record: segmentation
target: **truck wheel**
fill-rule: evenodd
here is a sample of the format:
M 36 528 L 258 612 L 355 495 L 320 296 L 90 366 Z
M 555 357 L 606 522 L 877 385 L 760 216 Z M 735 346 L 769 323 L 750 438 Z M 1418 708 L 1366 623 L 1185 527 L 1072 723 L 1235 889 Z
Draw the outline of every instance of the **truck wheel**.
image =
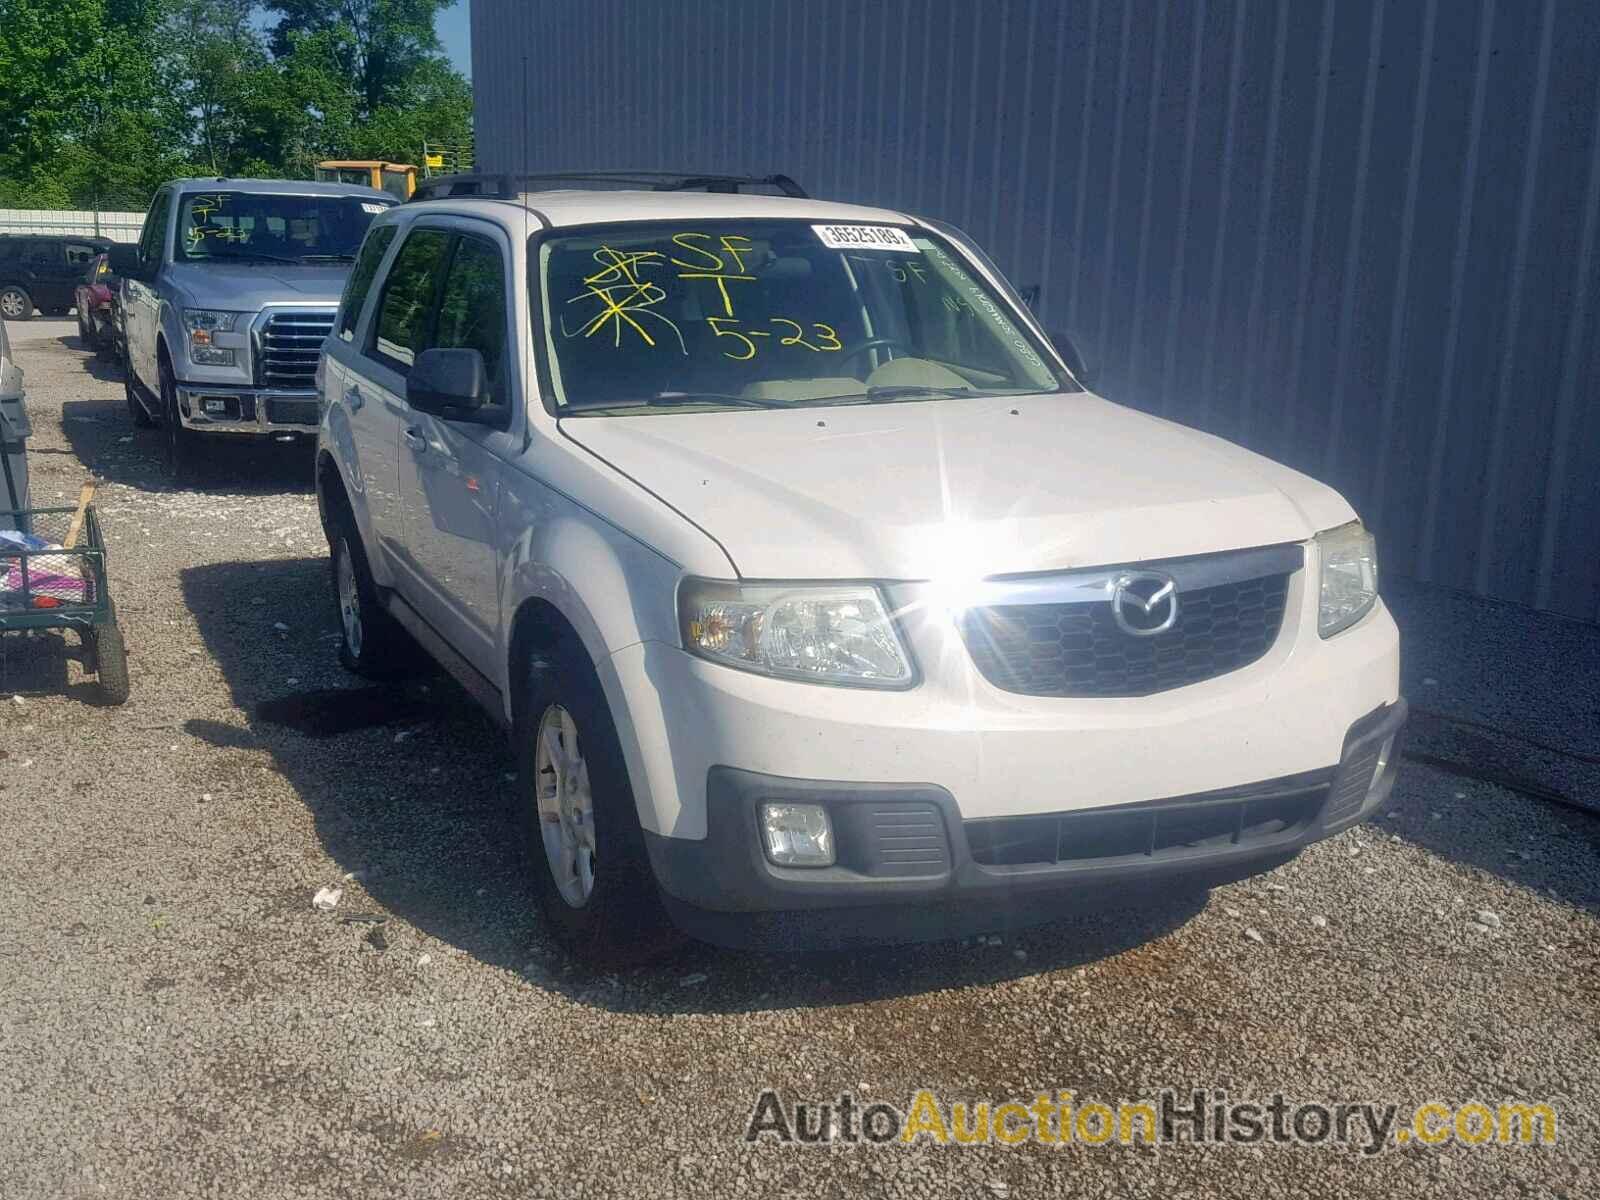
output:
M 131 689 L 125 645 L 118 625 L 114 622 L 95 627 L 84 637 L 89 660 L 95 669 L 100 700 L 105 705 L 123 705 L 129 698 Z
M 159 366 L 159 381 L 166 450 L 165 467 L 168 477 L 176 482 L 187 482 L 194 476 L 197 460 L 194 444 L 196 436 L 182 424 L 175 385 L 169 365 L 163 360 Z
M 124 348 L 121 363 L 124 376 L 125 400 L 133 424 L 138 428 L 149 428 L 156 425 L 139 397 L 131 361 Z
M 21 286 L 9 285 L 0 290 L 0 317 L 10 321 L 23 321 L 31 319 L 34 309 L 32 298 Z
M 580 649 L 569 645 L 530 653 L 514 731 L 519 763 L 517 802 L 536 895 L 553 935 L 572 954 L 597 967 L 628 965 L 659 955 L 681 941 L 665 915 L 650 867 L 627 770 L 611 713 L 592 665 Z
M 374 582 L 358 529 L 348 509 L 341 504 L 333 513 L 329 527 L 331 568 L 341 636 L 339 655 L 342 666 L 353 673 L 374 680 L 399 679 L 416 672 L 421 653 L 413 640 L 384 607 Z

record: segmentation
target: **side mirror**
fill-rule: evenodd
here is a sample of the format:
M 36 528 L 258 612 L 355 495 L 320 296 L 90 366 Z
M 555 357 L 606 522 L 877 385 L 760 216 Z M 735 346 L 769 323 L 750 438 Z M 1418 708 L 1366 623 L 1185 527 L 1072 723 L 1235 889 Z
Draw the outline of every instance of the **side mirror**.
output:
M 1069 334 L 1062 330 L 1054 330 L 1049 333 L 1050 339 L 1075 379 L 1086 387 L 1091 387 L 1098 378 L 1098 367 L 1089 364 Z
M 118 243 L 112 246 L 107 252 L 107 263 L 112 273 L 120 277 L 139 279 L 147 277 L 135 245 Z
M 431 348 L 421 352 L 413 363 L 407 379 L 407 402 L 412 409 L 449 420 L 474 421 L 489 399 L 489 386 L 483 356 L 477 349 Z

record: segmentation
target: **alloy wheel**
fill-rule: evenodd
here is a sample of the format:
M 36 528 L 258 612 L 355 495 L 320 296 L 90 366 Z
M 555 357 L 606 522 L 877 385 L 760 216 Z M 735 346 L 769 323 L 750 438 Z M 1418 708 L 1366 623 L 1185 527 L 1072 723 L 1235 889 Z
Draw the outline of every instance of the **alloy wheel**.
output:
M 593 892 L 595 880 L 595 841 L 594 810 L 588 770 L 581 753 L 575 722 L 568 709 L 554 703 L 545 710 L 538 727 L 535 754 L 535 777 L 536 801 L 543 844 L 553 880 L 564 901 L 573 908 L 583 908 Z

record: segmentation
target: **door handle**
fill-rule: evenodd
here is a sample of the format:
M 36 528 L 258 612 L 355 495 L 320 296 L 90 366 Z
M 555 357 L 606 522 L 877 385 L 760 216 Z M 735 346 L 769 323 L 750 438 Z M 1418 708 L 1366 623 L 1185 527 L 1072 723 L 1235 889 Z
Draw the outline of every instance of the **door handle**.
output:
M 358 387 L 350 387 L 345 394 L 345 403 L 352 412 L 360 410 L 364 405 L 365 399 Z
M 426 439 L 422 436 L 419 427 L 413 426 L 403 430 L 403 436 L 407 446 L 415 453 L 422 453 L 426 451 L 428 445 Z

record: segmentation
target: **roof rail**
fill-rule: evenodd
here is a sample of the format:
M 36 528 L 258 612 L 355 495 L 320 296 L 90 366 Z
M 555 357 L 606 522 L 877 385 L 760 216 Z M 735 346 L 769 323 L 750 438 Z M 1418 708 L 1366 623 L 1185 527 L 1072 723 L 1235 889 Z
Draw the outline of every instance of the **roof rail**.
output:
M 661 191 L 691 190 L 730 194 L 758 187 L 771 187 L 787 197 L 806 198 L 808 193 L 788 175 L 752 176 L 646 171 L 575 171 L 531 174 L 490 173 L 467 173 L 437 176 L 418 182 L 409 203 L 455 197 L 513 198 L 525 192 L 549 190 L 550 185 L 591 182 Z

